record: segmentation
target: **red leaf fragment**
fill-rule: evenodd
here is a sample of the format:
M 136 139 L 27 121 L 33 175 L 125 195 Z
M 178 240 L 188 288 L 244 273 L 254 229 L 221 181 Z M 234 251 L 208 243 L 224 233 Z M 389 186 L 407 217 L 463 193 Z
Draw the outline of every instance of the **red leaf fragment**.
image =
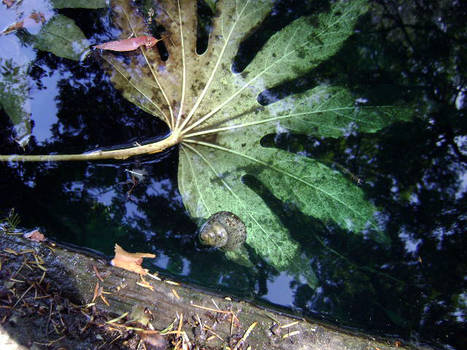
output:
M 163 39 L 157 39 L 151 36 L 140 36 L 133 38 L 120 40 L 116 41 L 112 41 L 93 46 L 93 48 L 98 49 L 115 51 L 122 52 L 129 51 L 133 51 L 144 45 L 147 48 L 151 48 L 159 41 Z
M 24 234 L 24 237 L 30 240 L 37 242 L 41 242 L 46 240 L 46 238 L 41 232 L 37 230 L 34 230 L 30 232 Z

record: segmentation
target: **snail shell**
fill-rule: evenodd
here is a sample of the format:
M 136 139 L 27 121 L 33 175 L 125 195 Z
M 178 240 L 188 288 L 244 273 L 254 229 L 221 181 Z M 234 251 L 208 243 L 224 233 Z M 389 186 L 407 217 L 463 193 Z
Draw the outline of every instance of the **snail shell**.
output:
M 221 211 L 212 215 L 200 229 L 199 238 L 202 244 L 224 249 L 225 250 L 235 250 L 241 247 L 246 239 L 246 227 L 240 218 L 231 212 Z

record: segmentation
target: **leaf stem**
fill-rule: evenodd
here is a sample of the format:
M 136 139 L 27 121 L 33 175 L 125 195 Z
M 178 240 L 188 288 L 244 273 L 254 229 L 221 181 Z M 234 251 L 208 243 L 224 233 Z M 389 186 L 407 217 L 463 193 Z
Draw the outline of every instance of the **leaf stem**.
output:
M 184 104 L 186 84 L 186 69 L 185 54 L 185 50 L 183 34 L 183 24 L 181 16 L 180 0 L 177 1 L 178 5 L 179 19 L 180 35 L 182 63 L 182 93 L 179 110 L 178 116 L 177 116 L 175 124 L 175 128 L 178 128 L 179 126 L 180 121 L 182 117 Z
M 0 161 L 27 161 L 31 162 L 46 161 L 89 161 L 93 160 L 116 159 L 120 160 L 139 155 L 158 153 L 163 151 L 168 148 L 177 145 L 180 141 L 180 135 L 174 132 L 164 139 L 156 142 L 144 145 L 107 151 L 102 151 L 102 150 L 79 154 L 61 154 L 39 155 L 20 155 L 16 154 L 12 155 L 0 155 Z

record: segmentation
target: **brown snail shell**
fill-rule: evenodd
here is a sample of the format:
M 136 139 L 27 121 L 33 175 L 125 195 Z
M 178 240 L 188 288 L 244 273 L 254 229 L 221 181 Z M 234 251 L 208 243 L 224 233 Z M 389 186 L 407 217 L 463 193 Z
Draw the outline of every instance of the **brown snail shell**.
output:
M 207 245 L 225 250 L 235 250 L 240 248 L 246 240 L 247 233 L 245 225 L 241 219 L 233 213 L 225 211 L 220 211 L 210 216 L 208 220 L 203 225 L 200 230 L 199 237 L 201 243 Z

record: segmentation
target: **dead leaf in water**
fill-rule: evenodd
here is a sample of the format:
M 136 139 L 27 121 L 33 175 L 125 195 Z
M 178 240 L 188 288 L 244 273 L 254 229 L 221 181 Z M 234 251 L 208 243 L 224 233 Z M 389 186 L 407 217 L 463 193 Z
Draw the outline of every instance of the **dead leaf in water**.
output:
M 163 39 L 157 39 L 151 36 L 139 36 L 134 38 L 133 38 L 107 42 L 97 45 L 93 46 L 93 48 L 97 49 L 115 51 L 122 52 L 129 51 L 133 51 L 137 49 L 142 46 L 146 46 L 146 48 L 151 48 L 159 41 Z
M 29 29 L 36 26 L 41 26 L 46 22 L 46 18 L 44 14 L 40 12 L 32 12 L 29 16 L 20 21 L 18 21 L 12 24 L 4 30 L 1 34 L 5 35 L 13 32 L 19 29 L 26 28 L 24 29 Z
M 7 7 L 8 8 L 9 8 L 14 5 L 15 1 L 16 0 L 3 0 L 3 2 Z
M 34 230 L 30 232 L 24 234 L 24 237 L 30 240 L 37 242 L 41 242 L 46 240 L 46 237 L 38 230 Z
M 126 270 L 138 273 L 144 275 L 148 273 L 148 270 L 141 267 L 142 262 L 144 258 L 155 258 L 156 256 L 150 253 L 131 253 L 126 251 L 117 244 L 115 244 L 115 256 L 113 260 L 112 258 L 111 264 L 114 266 L 119 267 Z

